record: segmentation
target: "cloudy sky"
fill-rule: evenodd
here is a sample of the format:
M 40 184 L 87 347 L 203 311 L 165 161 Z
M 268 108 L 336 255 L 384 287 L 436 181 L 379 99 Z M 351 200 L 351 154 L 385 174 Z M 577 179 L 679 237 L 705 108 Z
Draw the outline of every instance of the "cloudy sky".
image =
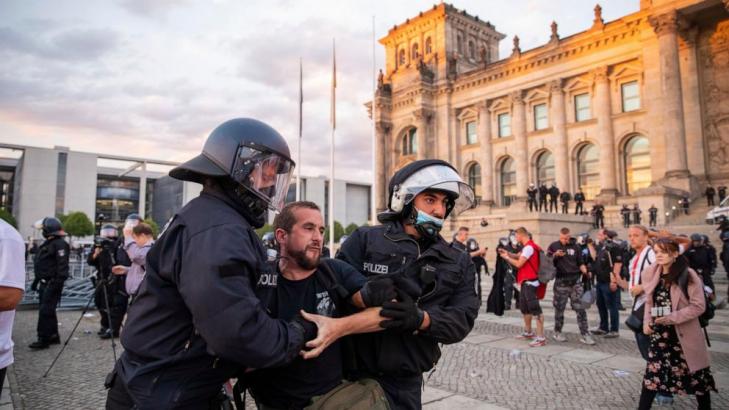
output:
M 363 103 L 370 98 L 372 82 L 372 15 L 378 40 L 389 28 L 433 6 L 434 1 L 351 0 L 311 1 L 277 0 L 255 1 L 231 0 L 138 0 L 80 1 L 2 0 L 0 10 L 0 142 L 48 147 L 63 145 L 75 150 L 179 161 L 192 157 L 200 150 L 207 134 L 218 124 L 233 117 L 249 116 L 260 119 L 279 129 L 295 150 L 298 115 L 298 61 L 304 59 L 304 120 L 303 173 L 310 176 L 328 173 L 329 107 L 332 38 L 337 38 L 338 112 L 337 150 L 341 153 L 337 174 L 356 181 L 370 179 L 370 124 Z M 501 43 L 501 56 L 510 54 L 512 35 L 519 35 L 523 51 L 542 44 L 549 39 L 549 24 L 556 19 L 562 37 L 590 27 L 594 3 L 580 0 L 455 0 L 454 5 L 490 22 L 509 37 Z M 639 0 L 603 0 L 603 17 L 608 21 L 638 10 Z M 377 67 L 384 66 L 384 49 L 377 44 Z

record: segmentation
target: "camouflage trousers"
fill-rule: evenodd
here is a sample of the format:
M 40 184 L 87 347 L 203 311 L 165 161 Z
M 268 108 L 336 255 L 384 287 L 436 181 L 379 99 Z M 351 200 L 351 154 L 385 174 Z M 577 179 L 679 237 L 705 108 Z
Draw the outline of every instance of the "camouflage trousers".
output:
M 587 315 L 581 301 L 584 290 L 581 278 L 575 281 L 556 278 L 553 289 L 553 305 L 555 309 L 555 324 L 554 328 L 555 332 L 561 332 L 564 324 L 564 312 L 569 299 L 571 307 L 576 313 L 578 326 L 581 334 L 589 334 L 588 328 Z

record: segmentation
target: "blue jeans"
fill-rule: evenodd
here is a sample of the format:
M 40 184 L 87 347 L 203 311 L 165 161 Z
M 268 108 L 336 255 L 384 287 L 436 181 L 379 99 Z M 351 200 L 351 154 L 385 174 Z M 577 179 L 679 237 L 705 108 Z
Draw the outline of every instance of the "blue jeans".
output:
M 611 292 L 610 289 L 609 283 L 597 283 L 596 286 L 597 294 L 597 298 L 596 302 L 600 318 L 599 328 L 604 331 L 619 332 L 619 317 L 617 292 Z M 608 313 L 609 315 L 609 327 L 608 324 Z

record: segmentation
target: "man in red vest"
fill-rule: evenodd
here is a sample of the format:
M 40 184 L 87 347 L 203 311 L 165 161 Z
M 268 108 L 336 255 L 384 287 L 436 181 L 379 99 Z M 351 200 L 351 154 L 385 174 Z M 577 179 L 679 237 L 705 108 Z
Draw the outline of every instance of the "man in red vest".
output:
M 523 246 L 522 250 L 516 254 L 510 253 L 503 249 L 499 251 L 500 256 L 513 266 L 518 269 L 517 282 L 521 287 L 519 302 L 519 307 L 522 313 L 524 321 L 524 332 L 516 338 L 520 339 L 532 339 L 528 346 L 533 347 L 545 346 L 546 342 L 544 335 L 544 318 L 539 300 L 545 298 L 546 286 L 538 281 L 538 271 L 540 262 L 539 255 L 540 247 L 532 241 L 528 232 L 524 227 L 519 227 L 515 232 L 517 241 Z M 532 330 L 532 319 L 535 315 L 537 324 L 536 335 Z

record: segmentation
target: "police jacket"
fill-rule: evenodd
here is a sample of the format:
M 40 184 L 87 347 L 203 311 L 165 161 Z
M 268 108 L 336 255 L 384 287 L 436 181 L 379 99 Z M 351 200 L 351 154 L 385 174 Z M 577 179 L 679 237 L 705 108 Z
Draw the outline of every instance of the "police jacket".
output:
M 116 265 L 131 266 L 131 262 L 128 255 L 119 241 L 112 242 L 107 249 L 103 249 L 94 259 L 94 253 L 97 248 L 92 249 L 87 258 L 87 264 L 96 268 L 100 278 L 105 279 L 112 277 L 111 268 Z M 123 280 L 124 276 L 115 275 L 117 282 L 121 282 Z
M 571 199 L 571 194 L 567 191 L 565 191 L 560 194 L 560 198 L 561 202 L 569 202 Z
M 356 339 L 358 364 L 364 372 L 375 375 L 382 374 L 405 377 L 419 375 L 433 367 L 441 356 L 438 343 L 451 344 L 463 340 L 472 329 L 480 305 L 475 286 L 476 271 L 469 255 L 451 246 L 439 236 L 436 242 L 425 249 L 404 231 L 403 225 L 399 222 L 389 221 L 382 225 L 358 228 L 343 245 L 339 257 L 359 270 L 366 276 L 400 272 L 419 283 L 421 287 L 421 295 L 417 301 L 418 306 L 429 314 L 431 323 L 429 329 L 412 334 L 390 331 L 360 335 Z
M 67 242 L 61 237 L 53 236 L 43 242 L 36 252 L 34 262 L 34 270 L 36 279 L 54 282 L 61 284 L 69 277 L 69 258 L 70 248 Z
M 712 275 L 716 265 L 715 252 L 709 246 L 704 245 L 697 247 L 692 247 L 684 252 L 684 256 L 687 258 L 690 268 L 694 269 L 699 275 Z
M 549 195 L 551 201 L 557 201 L 560 193 L 560 191 L 556 186 L 552 186 L 548 191 Z
M 583 202 L 585 199 L 584 194 L 579 192 L 575 194 L 574 199 L 577 202 Z
M 246 212 L 223 193 L 205 190 L 177 213 L 147 255 L 146 276 L 129 311 L 121 340 L 125 350 L 116 367 L 117 376 L 121 378 L 133 399 L 147 398 L 140 408 L 156 408 L 162 402 L 164 408 L 183 407 L 186 401 L 214 396 L 224 381 L 233 376 L 242 367 L 262 368 L 286 364 L 297 356 L 304 343 L 304 332 L 300 325 L 270 318 L 255 295 L 253 278 L 265 268 L 267 254 L 246 217 Z

